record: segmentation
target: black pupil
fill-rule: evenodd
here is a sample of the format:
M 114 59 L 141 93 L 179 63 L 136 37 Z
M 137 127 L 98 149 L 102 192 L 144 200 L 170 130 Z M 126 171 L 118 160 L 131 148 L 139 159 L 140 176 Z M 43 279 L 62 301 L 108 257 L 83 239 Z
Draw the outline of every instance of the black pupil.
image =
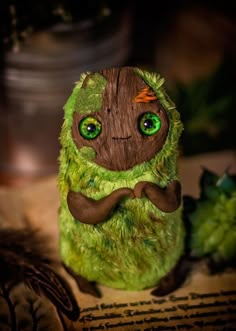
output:
M 89 124 L 88 124 L 87 128 L 88 132 L 92 132 L 91 133 L 96 131 L 96 125 L 92 123 L 91 123 Z
M 153 121 L 150 119 L 146 119 L 144 122 L 144 127 L 148 129 L 153 127 Z

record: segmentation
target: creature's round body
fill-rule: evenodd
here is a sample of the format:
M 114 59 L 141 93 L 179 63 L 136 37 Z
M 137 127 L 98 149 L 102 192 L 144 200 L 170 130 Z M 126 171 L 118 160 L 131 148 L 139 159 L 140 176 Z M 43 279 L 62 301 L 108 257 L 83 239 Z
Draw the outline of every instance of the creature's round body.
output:
M 72 267 L 74 271 L 88 279 L 111 287 L 130 290 L 138 290 L 157 285 L 160 279 L 168 273 L 174 267 L 183 251 L 184 247 L 184 232 L 181 215 L 181 207 L 172 213 L 164 213 L 158 210 L 146 197 L 133 199 L 128 198 L 119 205 L 109 220 L 101 224 L 96 225 L 84 224 L 77 221 L 69 212 L 66 199 L 62 202 L 60 215 L 61 241 L 61 255 L 65 263 Z M 154 175 L 145 172 L 140 178 L 129 178 L 112 182 L 97 178 L 93 180 L 85 175 L 89 167 L 84 167 L 85 173 L 81 172 L 79 184 L 75 185 L 74 190 L 80 185 L 88 187 L 82 191 L 89 196 L 93 193 L 94 198 L 98 198 L 108 194 L 108 192 L 120 187 L 126 186 L 133 187 L 139 181 L 144 179 L 155 180 Z
M 155 286 L 166 275 L 174 268 L 184 250 L 184 228 L 182 220 L 182 209 L 180 201 L 172 210 L 166 205 L 158 207 L 159 199 L 151 194 L 146 190 L 137 195 L 135 188 L 140 183 L 150 183 L 149 187 L 156 189 L 158 193 L 162 190 L 165 198 L 166 189 L 171 182 L 177 181 L 176 168 L 177 142 L 182 128 L 178 113 L 170 102 L 165 102 L 166 97 L 154 77 L 150 82 L 162 92 L 158 95 L 160 103 L 166 110 L 169 125 L 166 135 L 162 134 L 158 140 L 162 140 L 162 146 L 146 160 L 140 149 L 132 151 L 131 135 L 125 138 L 112 137 L 111 142 L 115 144 L 111 149 L 119 148 L 127 159 L 127 165 L 121 162 L 116 170 L 116 160 L 113 154 L 109 169 L 106 165 L 110 158 L 103 159 L 96 157 L 104 146 L 93 145 L 93 138 L 86 142 L 86 136 L 81 135 L 77 137 L 78 121 L 73 113 L 77 111 L 77 117 L 91 115 L 87 110 L 84 115 L 76 106 L 82 86 L 82 82 L 75 89 L 65 108 L 65 122 L 63 126 L 61 138 L 62 148 L 60 156 L 60 162 L 59 185 L 61 193 L 61 203 L 59 216 L 60 236 L 60 251 L 63 262 L 75 272 L 90 281 L 95 281 L 104 285 L 116 288 L 130 290 L 139 290 Z M 96 202 L 101 201 L 115 191 L 124 188 L 128 189 L 130 193 L 125 195 L 108 210 L 105 218 L 92 224 L 86 221 L 86 212 L 93 214 L 96 220 Z M 79 199 L 83 198 L 86 203 L 76 206 L 78 213 L 74 213 L 74 202 L 69 197 L 68 192 L 74 192 L 78 195 Z M 143 137 L 140 131 L 140 136 L 148 147 L 148 138 L 155 148 L 153 137 Z M 139 156 L 134 156 L 138 160 L 136 165 L 128 159 L 136 152 Z M 104 124 L 101 136 L 107 144 L 106 135 L 106 127 Z M 103 123 L 104 119 L 95 110 L 96 119 Z M 110 152 L 106 147 L 105 154 Z M 151 107 L 150 103 L 144 107 Z M 145 74 L 141 77 L 145 80 Z

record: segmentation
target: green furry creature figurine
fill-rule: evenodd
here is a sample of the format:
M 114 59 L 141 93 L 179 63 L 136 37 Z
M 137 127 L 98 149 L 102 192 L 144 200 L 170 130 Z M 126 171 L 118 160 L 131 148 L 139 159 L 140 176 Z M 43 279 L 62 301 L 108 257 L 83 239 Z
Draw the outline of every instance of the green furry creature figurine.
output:
M 182 217 L 181 187 L 177 177 L 176 164 L 179 137 L 182 131 L 182 124 L 177 111 L 163 88 L 164 81 L 159 75 L 133 68 L 125 67 L 103 70 L 97 73 L 82 74 L 65 106 L 65 115 L 60 139 L 62 147 L 60 156 L 59 186 L 61 194 L 61 203 L 59 219 L 60 233 L 60 252 L 65 267 L 76 279 L 81 291 L 100 296 L 94 283 L 125 290 L 140 290 L 157 286 L 162 294 L 161 288 L 177 265 L 184 251 L 185 232 Z

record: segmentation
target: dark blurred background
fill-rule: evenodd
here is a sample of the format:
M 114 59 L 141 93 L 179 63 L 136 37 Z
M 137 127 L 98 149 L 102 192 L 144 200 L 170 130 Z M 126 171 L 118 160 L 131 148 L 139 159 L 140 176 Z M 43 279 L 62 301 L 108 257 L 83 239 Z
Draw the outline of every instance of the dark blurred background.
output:
M 158 72 L 166 79 L 166 88 L 177 106 L 185 126 L 180 145 L 182 155 L 190 156 L 196 154 L 228 149 L 235 150 L 235 120 L 236 90 L 235 75 L 236 35 L 235 6 L 233 1 L 147 1 L 90 1 L 63 0 L 18 1 L 0 0 L 0 32 L 1 36 L 0 53 L 0 184 L 15 185 L 31 181 L 57 172 L 59 147 L 58 138 L 63 117 L 62 107 L 72 90 L 75 82 L 79 77 L 81 72 L 98 70 L 106 67 L 130 65 Z

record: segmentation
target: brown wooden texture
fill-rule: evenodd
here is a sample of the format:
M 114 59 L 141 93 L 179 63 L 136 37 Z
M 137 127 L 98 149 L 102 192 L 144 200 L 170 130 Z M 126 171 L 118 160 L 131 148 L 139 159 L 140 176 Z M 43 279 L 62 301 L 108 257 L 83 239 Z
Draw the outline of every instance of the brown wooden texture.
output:
M 134 189 L 134 195 L 139 198 L 141 198 L 143 192 L 147 197 L 156 207 L 162 211 L 167 213 L 175 211 L 180 205 L 181 201 L 181 185 L 179 181 L 175 180 L 174 180 L 164 188 L 161 188 L 153 183 L 147 182 L 141 182 L 137 183 Z
M 92 147 L 96 152 L 96 163 L 110 170 L 120 171 L 130 169 L 136 165 L 152 159 L 161 149 L 165 141 L 169 129 L 168 117 L 165 111 L 161 106 L 157 99 L 149 103 L 140 103 L 135 102 L 135 98 L 141 90 L 149 86 L 130 68 L 127 67 L 123 68 L 116 68 L 104 70 L 100 72 L 107 80 L 107 84 L 103 96 L 102 111 L 90 114 L 99 120 L 102 124 L 102 132 L 95 140 L 86 140 L 80 134 L 78 128 L 79 122 L 89 114 L 82 115 L 75 112 L 72 133 L 73 138 L 78 148 L 85 146 Z M 159 132 L 152 136 L 145 136 L 138 130 L 138 121 L 140 116 L 146 112 L 152 112 L 156 114 L 160 117 L 162 123 Z M 82 88 L 86 88 L 86 83 Z
M 112 212 L 112 210 L 123 198 L 127 197 L 134 198 L 134 194 L 130 188 L 125 187 L 116 190 L 110 193 L 110 194 L 99 200 L 95 200 L 91 198 L 89 198 L 82 194 L 77 192 L 69 191 L 67 198 L 68 207 L 73 217 L 83 223 L 90 224 L 98 224 L 106 221 L 109 216 Z

